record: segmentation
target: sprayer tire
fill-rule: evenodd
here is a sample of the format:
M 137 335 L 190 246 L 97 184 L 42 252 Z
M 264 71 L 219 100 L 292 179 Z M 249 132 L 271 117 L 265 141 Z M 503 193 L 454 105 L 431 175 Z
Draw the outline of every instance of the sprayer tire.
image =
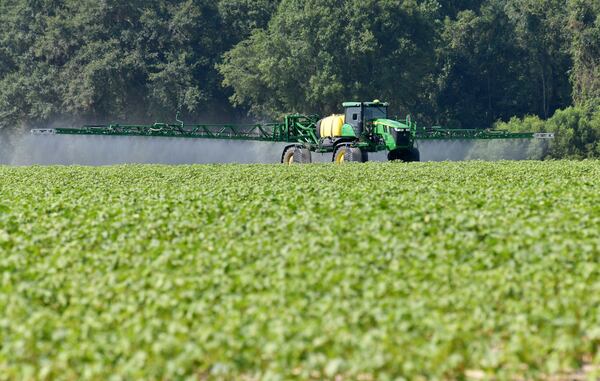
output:
M 394 150 L 389 151 L 387 155 L 388 161 L 393 161 L 400 160 L 399 150 L 396 149 Z
M 293 162 L 293 157 L 294 151 L 296 147 L 294 146 L 290 146 L 285 148 L 282 154 L 281 163 L 288 165 L 292 164 Z
M 364 162 L 366 152 L 363 152 L 360 148 L 352 147 L 348 145 L 339 145 L 335 150 L 332 159 L 332 161 L 339 164 L 346 162 Z
M 419 162 L 420 160 L 420 151 L 415 147 L 413 147 L 410 152 L 410 161 L 413 162 Z
M 369 161 L 368 154 L 369 153 L 365 150 L 361 150 L 361 162 L 365 163 Z
M 312 162 L 311 154 L 310 150 L 300 147 L 296 147 L 296 148 L 293 153 L 294 161 L 294 163 L 304 164 L 308 164 Z
M 295 164 L 306 164 L 311 163 L 312 159 L 311 158 L 311 154 L 309 150 L 303 147 L 299 146 L 289 146 L 284 149 L 281 160 L 281 163 L 288 165 Z
M 360 148 L 356 148 L 350 147 L 348 151 L 350 158 L 348 159 L 347 160 L 351 162 L 363 162 L 363 153 L 361 149 Z
M 411 150 L 400 149 L 396 149 L 391 151 L 388 153 L 388 160 L 391 161 L 396 161 L 409 162 L 411 158 Z

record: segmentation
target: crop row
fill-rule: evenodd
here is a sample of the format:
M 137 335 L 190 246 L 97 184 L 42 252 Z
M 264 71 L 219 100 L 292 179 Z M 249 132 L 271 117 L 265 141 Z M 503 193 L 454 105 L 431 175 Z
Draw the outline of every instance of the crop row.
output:
M 313 379 L 360 380 L 493 378 L 506 379 L 534 379 L 586 371 L 591 378 L 600 361 L 600 161 L 556 162 L 445 163 L 283 166 L 250 165 L 71 167 L 0 168 L 0 380 L 52 379 L 261 380 Z

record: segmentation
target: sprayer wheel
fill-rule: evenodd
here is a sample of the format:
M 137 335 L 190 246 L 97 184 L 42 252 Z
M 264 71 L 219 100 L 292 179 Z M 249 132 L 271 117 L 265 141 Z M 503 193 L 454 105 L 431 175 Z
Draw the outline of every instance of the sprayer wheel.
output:
M 361 150 L 361 162 L 365 163 L 368 162 L 369 158 L 368 157 L 368 152 L 365 150 Z
M 294 151 L 296 147 L 294 146 L 290 146 L 285 148 L 282 154 L 281 163 L 288 165 L 289 165 L 293 164 L 294 160 Z
M 388 161 L 394 161 L 399 160 L 399 150 L 396 149 L 394 150 L 389 151 L 387 155 Z
M 281 162 L 286 165 L 297 164 L 304 164 L 311 163 L 312 160 L 310 151 L 304 147 L 298 146 L 289 146 L 284 149 L 282 156 Z
M 420 151 L 414 147 L 410 149 L 398 149 L 388 152 L 388 160 L 392 161 L 396 160 L 404 162 L 420 162 Z
M 402 149 L 396 149 L 388 152 L 388 160 L 391 161 L 395 161 L 410 162 L 411 152 L 410 150 Z
M 366 151 L 365 153 L 359 148 L 351 147 L 348 145 L 339 145 L 335 150 L 333 156 L 332 161 L 338 164 L 341 164 L 345 162 L 364 162 Z
M 294 151 L 293 152 L 293 162 L 295 163 L 304 164 L 308 164 L 312 162 L 311 154 L 310 150 L 307 149 L 302 147 L 296 147 Z
M 349 148 L 349 151 L 350 157 L 348 160 L 348 161 L 355 162 L 363 162 L 363 153 L 361 149 L 359 148 Z
M 420 160 L 420 151 L 415 147 L 413 147 L 410 152 L 410 160 L 408 161 L 415 162 L 419 162 Z

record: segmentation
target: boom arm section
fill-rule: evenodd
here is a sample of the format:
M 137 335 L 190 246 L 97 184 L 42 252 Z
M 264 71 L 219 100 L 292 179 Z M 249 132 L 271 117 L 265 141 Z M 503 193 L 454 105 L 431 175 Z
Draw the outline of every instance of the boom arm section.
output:
M 513 132 L 502 130 L 480 129 L 454 129 L 438 127 L 415 127 L 415 139 L 420 140 L 459 140 L 482 139 L 554 139 L 554 133 Z
M 150 125 L 122 125 L 118 124 L 104 125 L 87 125 L 77 128 L 36 129 L 31 132 L 35 135 L 89 135 L 122 136 L 174 137 L 193 138 L 281 142 L 296 142 L 316 144 L 318 140 L 314 132 L 314 127 L 318 119 L 318 117 L 295 114 L 286 116 L 283 123 L 274 123 L 239 125 L 198 124 L 194 125 L 157 123 Z
M 196 124 L 192 125 L 156 123 L 151 125 L 123 125 L 119 124 L 101 125 L 87 125 L 77 128 L 36 129 L 31 132 L 35 135 L 83 135 L 171 137 L 236 140 L 296 143 L 315 151 L 328 152 L 336 147 L 324 145 L 322 139 L 315 134 L 319 117 L 295 114 L 285 117 L 281 123 L 270 123 L 241 125 L 225 124 L 221 125 L 211 124 Z M 375 119 L 372 124 L 373 128 L 367 131 L 364 136 L 354 137 L 356 146 L 371 152 L 383 150 L 406 149 L 412 148 L 415 140 L 514 139 L 553 139 L 554 133 L 517 133 L 500 130 L 472 129 L 451 129 L 439 127 L 420 127 L 408 117 L 404 120 Z

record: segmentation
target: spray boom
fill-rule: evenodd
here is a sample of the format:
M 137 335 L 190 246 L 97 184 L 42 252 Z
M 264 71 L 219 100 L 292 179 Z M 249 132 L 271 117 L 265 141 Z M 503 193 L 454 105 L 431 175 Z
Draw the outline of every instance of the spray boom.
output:
M 368 152 L 388 151 L 389 160 L 419 161 L 419 152 L 414 143 L 419 140 L 527 139 L 553 139 L 553 133 L 514 132 L 486 129 L 452 129 L 440 127 L 420 127 L 408 116 L 403 120 L 387 119 L 387 103 L 375 102 L 347 102 L 343 104 L 345 113 L 321 119 L 317 116 L 294 114 L 286 116 L 281 122 L 242 125 L 230 124 L 195 124 L 187 125 L 180 119 L 179 110 L 176 115 L 177 124 L 156 123 L 152 125 L 88 125 L 78 128 L 37 129 L 31 132 L 35 135 L 87 135 L 171 137 L 275 142 L 288 143 L 282 156 L 282 162 L 288 163 L 311 162 L 310 152 L 333 152 L 333 161 L 366 161 Z

